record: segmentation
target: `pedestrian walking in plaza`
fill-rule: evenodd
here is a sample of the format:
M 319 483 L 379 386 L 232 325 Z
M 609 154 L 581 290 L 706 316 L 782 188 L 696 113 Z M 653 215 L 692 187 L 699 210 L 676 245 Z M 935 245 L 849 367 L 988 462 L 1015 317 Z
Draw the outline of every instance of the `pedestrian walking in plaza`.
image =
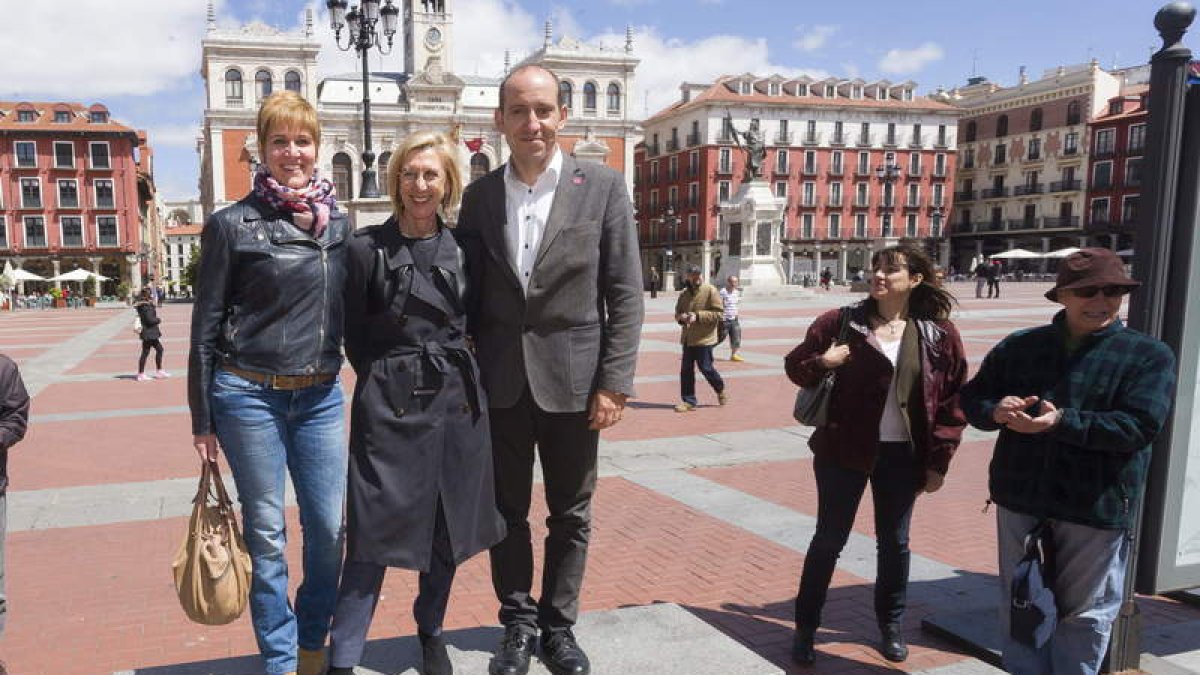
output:
M 993 260 L 986 268 L 987 294 L 988 299 L 996 298 L 997 300 L 1000 296 L 1000 286 L 1002 271 L 1001 261 L 997 260 Z
M 498 505 L 507 525 L 506 539 L 491 549 L 491 570 L 505 636 L 489 666 L 490 675 L 525 675 L 537 640 L 542 660 L 554 675 L 587 675 L 591 664 L 574 636 L 591 528 L 591 500 L 596 487 L 599 432 L 621 421 L 627 397 L 631 396 L 644 310 L 643 279 L 631 202 L 622 175 L 599 163 L 579 161 L 559 150 L 556 136 L 566 123 L 568 109 L 559 101 L 558 76 L 540 65 L 525 65 L 510 72 L 501 84 L 494 119 L 512 151 L 508 162 L 467 187 L 457 230 L 468 254 L 471 295 L 467 314 L 489 403 Z M 548 511 L 540 600 L 531 594 L 534 559 L 528 516 L 532 494 L 535 446 L 540 460 Z
M 7 526 L 7 516 L 6 495 L 8 483 L 8 453 L 13 446 L 24 438 L 27 428 L 30 404 L 30 399 L 17 365 L 6 355 L 0 353 L 0 637 L 4 633 L 7 615 L 6 566 L 5 545 Z M 3 673 L 3 663 L 0 663 L 0 673 Z
M 1011 334 L 989 351 L 976 375 L 962 390 L 962 406 L 971 424 L 979 429 L 999 432 L 989 470 L 989 498 L 997 507 L 1002 657 L 1006 671 L 1020 675 L 1047 673 L 1097 673 L 1107 649 L 1113 622 L 1122 606 L 1126 567 L 1131 545 L 1132 510 L 1145 486 L 1152 444 L 1170 412 L 1176 376 L 1175 356 L 1163 342 L 1125 327 L 1118 317 L 1123 297 L 1141 284 L 1128 276 L 1119 257 L 1107 248 L 1086 248 L 1068 256 L 1059 264 L 1056 283 L 1045 297 L 1064 306 L 1048 325 Z M 1014 638 L 1010 629 L 1011 586 L 1015 567 L 1025 554 L 1025 538 L 1036 525 L 1048 523 L 1055 573 L 1047 582 L 1054 593 L 1059 619 L 1049 640 L 1039 648 Z
M 742 290 L 740 289 L 738 277 L 731 275 L 726 280 L 726 284 L 720 291 L 720 296 L 723 306 L 723 319 L 727 337 L 731 350 L 730 361 L 739 362 L 745 361 L 738 353 L 741 342 L 741 331 L 739 317 L 740 300 L 742 295 Z
M 140 292 L 138 301 L 134 305 L 142 328 L 140 332 L 141 350 L 138 362 L 138 370 L 135 380 L 141 382 L 152 378 L 145 373 L 145 366 L 151 349 L 155 350 L 155 371 L 153 376 L 156 380 L 166 378 L 171 375 L 163 369 L 163 360 L 164 350 L 161 340 L 162 335 L 160 328 L 161 319 L 157 315 L 156 308 L 150 287 L 145 287 Z
M 324 646 L 334 608 L 342 555 L 342 520 L 347 464 L 342 390 L 337 377 L 342 364 L 343 298 L 348 219 L 336 209 L 332 184 L 315 170 L 321 135 L 315 108 L 298 93 L 283 90 L 266 97 L 257 115 L 257 137 L 263 162 L 252 177 L 252 192 L 236 203 L 213 214 L 203 229 L 191 333 L 188 386 L 195 448 L 203 460 L 215 460 L 221 447 L 230 465 L 242 507 L 243 531 L 254 569 L 250 601 L 253 629 L 269 675 L 325 673 Z M 286 560 L 285 485 L 290 472 L 303 529 L 303 578 L 293 602 L 288 598 L 289 570 Z
M 820 276 L 820 287 L 826 291 L 831 291 L 832 272 L 829 267 L 825 267 Z
M 713 364 L 713 351 L 717 341 L 717 326 L 725 317 L 721 293 L 712 285 L 701 280 L 701 271 L 698 265 L 689 265 L 686 271 L 685 286 L 678 298 L 675 309 L 675 318 L 682 328 L 681 335 L 682 350 L 680 380 L 682 402 L 675 407 L 675 411 L 681 413 L 694 411 L 699 403 L 695 393 L 695 371 L 697 367 L 716 394 L 720 405 L 726 405 L 728 398 L 725 383 Z
M 975 279 L 975 298 L 982 299 L 985 287 L 989 286 L 988 276 L 991 265 L 984 260 L 980 260 L 974 267 L 973 272 Z
M 650 294 L 651 299 L 656 299 L 661 281 L 661 277 L 656 267 L 652 266 L 650 270 L 649 278 Z
M 954 298 L 934 282 L 934 265 L 921 250 L 908 244 L 878 250 L 873 256 L 869 297 L 856 304 L 823 313 L 810 325 L 804 340 L 785 359 L 786 373 L 800 387 L 813 387 L 832 369 L 836 374 L 826 424 L 815 429 L 809 441 L 818 494 L 817 526 L 805 558 L 795 605 L 796 630 L 792 655 L 795 662 L 806 665 L 815 661 L 814 639 L 837 560 L 849 536 L 863 492 L 871 484 L 877 544 L 877 575 L 874 592 L 874 609 L 881 636 L 880 653 L 891 662 L 903 662 L 909 653 L 902 632 L 910 558 L 909 527 L 917 494 L 940 489 L 966 423 L 958 403 L 959 390 L 966 377 L 967 363 L 958 330 L 948 319 Z M 838 340 L 845 316 L 845 342 Z
M 505 526 L 496 505 L 486 399 L 466 337 L 465 270 L 460 267 L 460 250 L 442 217 L 457 208 L 462 189 L 454 147 L 442 134 L 420 132 L 409 135 L 393 153 L 386 173 L 394 213 L 384 224 L 358 229 L 350 239 L 347 270 L 345 348 L 358 380 L 351 407 L 350 457 L 347 493 L 347 550 L 330 637 L 330 675 L 351 675 L 361 659 L 387 567 L 419 570 L 419 590 L 413 609 L 422 651 L 422 675 L 452 675 L 453 669 L 441 630 L 457 565 L 502 540 Z

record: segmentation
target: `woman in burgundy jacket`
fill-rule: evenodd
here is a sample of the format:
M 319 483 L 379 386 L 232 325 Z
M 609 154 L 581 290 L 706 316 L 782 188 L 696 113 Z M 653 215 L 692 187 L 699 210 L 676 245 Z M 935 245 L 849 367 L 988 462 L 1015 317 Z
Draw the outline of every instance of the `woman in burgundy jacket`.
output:
M 909 570 L 909 524 L 917 494 L 939 490 L 966 423 L 957 398 L 966 376 L 967 364 L 959 333 L 948 319 L 954 298 L 937 284 L 932 263 L 922 251 L 906 244 L 878 250 L 873 257 L 870 295 L 862 302 L 822 314 L 810 325 L 805 338 L 785 359 L 787 376 L 799 386 L 812 387 L 831 369 L 837 371 L 826 424 L 815 429 L 810 439 L 819 504 L 816 531 L 806 554 L 796 605 L 796 631 L 792 660 L 805 665 L 815 660 L 813 641 L 836 562 L 849 536 L 865 486 L 871 484 L 878 547 L 875 609 L 882 636 L 880 651 L 889 661 L 905 661 L 908 651 L 900 631 Z M 841 312 L 848 312 L 845 343 L 838 343 Z

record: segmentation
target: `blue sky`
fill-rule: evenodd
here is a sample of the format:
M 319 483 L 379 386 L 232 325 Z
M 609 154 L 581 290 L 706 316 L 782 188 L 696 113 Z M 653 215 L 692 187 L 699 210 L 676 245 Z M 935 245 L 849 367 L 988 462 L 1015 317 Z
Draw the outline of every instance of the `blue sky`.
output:
M 850 4 L 789 0 L 448 0 L 454 13 L 457 69 L 460 73 L 498 74 L 506 48 L 518 57 L 541 45 L 544 21 L 553 20 L 556 37 L 564 35 L 614 46 L 623 44 L 626 25 L 635 29 L 635 54 L 643 59 L 638 71 L 637 113 L 653 113 L 675 99 L 679 81 L 706 82 L 721 74 L 749 72 L 917 81 L 921 93 L 962 84 L 974 73 L 1002 84 L 1013 84 L 1023 64 L 1034 79 L 1046 69 L 1098 59 L 1103 67 L 1143 64 L 1161 43 L 1151 23 L 1162 0 L 1013 0 L 1003 3 L 933 0 L 904 3 L 865 0 Z M 106 103 L 117 119 L 150 132 L 157 159 L 156 179 L 166 199 L 195 197 L 199 160 L 194 146 L 205 101 L 198 69 L 206 9 L 205 0 L 73 0 L 30 3 L 0 23 L 0 50 L 23 57 L 0 59 L 0 100 L 64 100 Z M 354 69 L 353 57 L 333 49 L 323 4 L 294 0 L 217 0 L 218 22 L 226 26 L 257 19 L 281 27 L 299 27 L 306 6 L 317 8 L 317 34 L 326 45 L 318 64 L 324 74 Z M 401 69 L 400 47 L 389 58 L 374 58 L 372 68 Z M 95 35 L 129 35 L 131 25 L 138 31 L 133 38 L 95 41 Z M 61 45 L 88 45 L 65 52 Z

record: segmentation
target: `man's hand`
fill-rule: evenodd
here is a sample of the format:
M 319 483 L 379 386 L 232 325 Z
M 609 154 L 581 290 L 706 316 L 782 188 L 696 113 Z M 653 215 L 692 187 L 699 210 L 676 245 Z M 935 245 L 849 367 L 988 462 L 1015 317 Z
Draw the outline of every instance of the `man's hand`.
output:
M 1024 414 L 1023 411 L 1039 401 L 1039 397 L 1035 396 L 1022 397 L 1010 395 L 1003 397 L 997 405 L 993 412 L 993 420 L 998 424 L 1002 426 L 1010 425 L 1016 418 L 1017 414 Z
M 926 479 L 924 487 L 924 492 L 931 493 L 938 491 L 944 484 L 944 475 L 932 469 L 926 469 Z
M 1047 432 L 1056 426 L 1060 420 L 1061 412 L 1049 401 L 1043 400 L 1039 407 L 1037 416 L 1033 417 L 1022 411 L 1017 412 L 1012 421 L 1008 423 L 1008 428 L 1019 433 L 1033 434 Z
M 215 434 L 207 434 L 203 435 L 194 435 L 194 446 L 199 456 L 202 461 L 215 461 L 219 455 L 217 438 Z
M 621 393 L 600 389 L 593 397 L 589 407 L 589 430 L 601 430 L 611 427 L 621 420 L 627 397 Z

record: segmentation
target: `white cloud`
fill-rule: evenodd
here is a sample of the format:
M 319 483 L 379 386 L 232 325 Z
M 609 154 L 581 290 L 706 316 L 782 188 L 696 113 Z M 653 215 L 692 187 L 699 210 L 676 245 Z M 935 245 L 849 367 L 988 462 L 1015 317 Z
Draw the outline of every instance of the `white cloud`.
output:
M 200 124 L 196 124 L 172 124 L 152 125 L 146 129 L 149 143 L 156 151 L 164 147 L 181 148 L 195 148 L 196 140 L 201 133 Z
M 934 42 L 927 42 L 914 49 L 893 49 L 887 52 L 879 62 L 878 67 L 883 73 L 906 74 L 917 72 L 929 64 L 942 59 L 944 55 L 942 48 Z
M 166 2 L 162 0 L 73 0 L 69 2 L 23 2 L 19 11 L 8 11 L 0 25 L 0 52 L 9 56 L 0 60 L 0 88 L 6 96 L 20 95 L 55 96 L 70 100 L 84 100 L 130 94 L 150 94 L 177 86 L 180 80 L 196 73 L 199 50 L 198 45 L 206 26 L 204 2 Z M 96 39 L 96 36 L 128 36 L 120 39 Z
M 636 72 L 635 115 L 651 116 L 679 99 L 679 85 L 684 82 L 711 83 L 719 76 L 749 72 L 762 75 L 779 74 L 790 77 L 805 74 L 815 77 L 824 77 L 827 73 L 813 69 L 802 69 L 783 66 L 770 62 L 766 39 L 724 35 L 717 35 L 690 42 L 674 39 L 664 40 L 654 27 L 642 27 L 635 30 L 634 41 L 634 55 L 641 59 Z M 624 40 L 623 36 L 612 34 L 596 37 L 606 44 L 618 44 L 617 39 Z
M 801 26 L 796 28 L 803 33 L 792 44 L 797 50 L 809 52 L 817 50 L 824 46 L 829 38 L 837 31 L 837 26 L 831 25 L 816 25 L 811 27 Z

